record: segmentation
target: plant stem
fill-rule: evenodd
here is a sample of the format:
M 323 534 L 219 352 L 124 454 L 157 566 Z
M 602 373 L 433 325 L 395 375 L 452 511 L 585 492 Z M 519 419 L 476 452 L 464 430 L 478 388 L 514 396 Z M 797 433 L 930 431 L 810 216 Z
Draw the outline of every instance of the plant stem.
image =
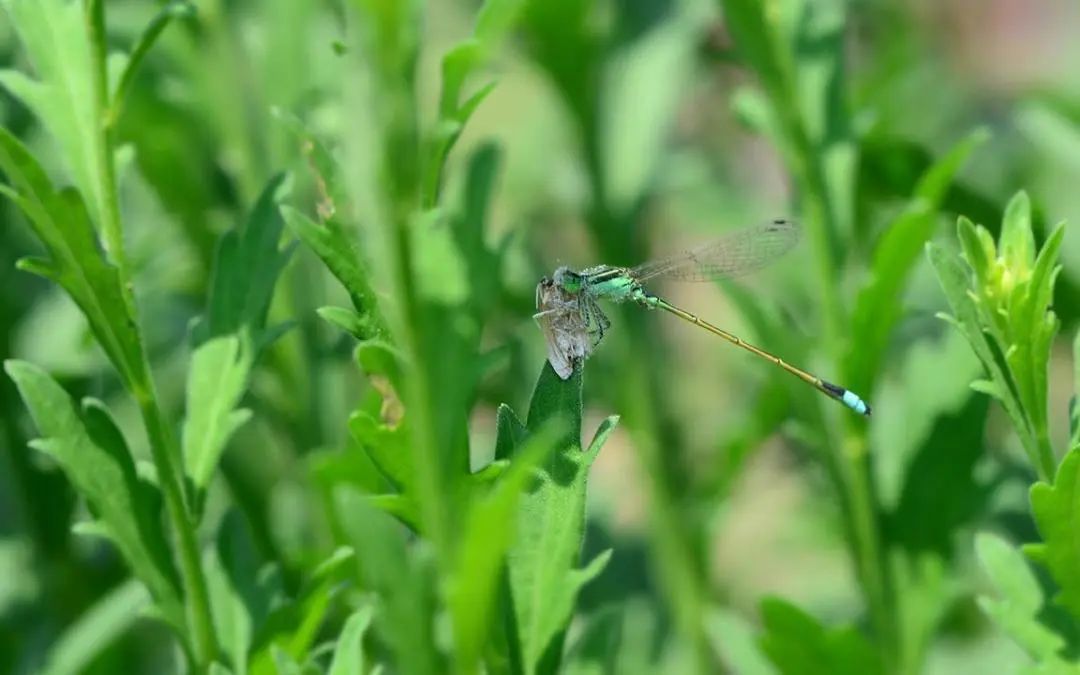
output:
M 827 433 L 838 470 L 839 485 L 846 506 L 847 528 L 852 537 L 851 552 L 884 660 L 890 668 L 895 661 L 898 635 L 898 623 L 893 602 L 888 562 L 882 554 L 876 498 L 872 485 L 865 435 L 848 425 L 844 434 Z M 842 353 L 842 327 L 846 321 L 840 301 L 840 293 L 836 271 L 838 267 L 832 247 L 834 210 L 830 205 L 824 178 L 802 124 L 793 119 L 790 132 L 795 159 L 793 170 L 804 189 L 804 213 L 809 227 L 818 274 L 821 322 L 824 336 L 823 343 L 830 349 L 832 360 L 837 363 Z
M 1048 483 L 1053 483 L 1057 470 L 1058 463 L 1051 444 L 1045 424 L 1041 424 L 1036 437 L 1037 450 L 1036 465 L 1041 480 Z
M 839 461 L 842 487 L 847 510 L 848 528 L 852 538 L 852 554 L 873 626 L 878 637 L 880 650 L 887 669 L 895 668 L 900 652 L 900 628 L 888 562 L 883 554 L 877 509 L 871 478 L 865 436 L 849 432 L 842 441 Z
M 762 80 L 777 115 L 791 173 L 799 186 L 803 213 L 812 247 L 817 279 L 822 337 L 820 341 L 830 352 L 831 361 L 839 362 L 843 355 L 843 327 L 847 320 L 841 300 L 837 270 L 840 265 L 834 246 L 836 231 L 836 205 L 832 203 L 818 150 L 810 138 L 799 106 L 794 72 L 782 65 L 785 61 L 777 57 L 771 77 L 762 72 Z M 876 498 L 872 482 L 864 432 L 848 425 L 843 433 L 833 432 L 838 426 L 823 419 L 830 472 L 844 505 L 846 528 L 850 537 L 849 548 L 878 641 L 881 654 L 888 668 L 895 668 L 899 639 L 899 624 L 888 562 L 883 553 Z
M 651 372 L 647 362 L 635 359 L 630 361 L 626 370 L 627 383 L 625 401 L 630 413 L 626 416 L 635 432 L 635 449 L 643 467 L 649 493 L 651 530 L 655 545 L 655 557 L 662 588 L 681 635 L 685 636 L 689 643 L 694 672 L 715 672 L 717 667 L 704 628 L 705 604 L 710 593 L 703 566 L 695 550 L 692 533 L 687 524 L 693 522 L 679 507 L 677 496 L 682 488 L 675 475 L 679 460 L 678 448 L 661 442 L 662 403 L 656 395 L 658 389 L 650 382 Z M 631 237 L 626 236 L 633 219 L 632 215 L 622 219 L 614 215 L 606 195 L 599 130 L 595 116 L 579 111 L 592 203 L 589 221 L 593 236 L 606 259 L 616 262 L 632 262 L 633 258 L 644 259 L 632 247 Z M 630 341 L 628 353 L 647 353 L 656 347 L 649 343 L 649 332 L 638 308 L 624 307 L 623 313 L 627 326 L 626 339 Z
M 184 483 L 181 476 L 179 451 L 172 432 L 161 411 L 144 342 L 140 331 L 130 272 L 123 244 L 123 231 L 116 180 L 112 134 L 107 125 L 109 98 L 106 59 L 105 12 L 103 0 L 87 0 L 85 7 L 86 24 L 91 46 L 91 73 L 99 138 L 95 144 L 101 184 L 98 188 L 102 196 L 102 231 L 110 261 L 116 266 L 129 319 L 136 328 L 139 350 L 138 362 L 126 385 L 137 402 L 145 425 L 168 516 L 175 534 L 184 585 L 189 637 L 197 671 L 205 671 L 218 652 L 206 583 L 201 565 L 195 526 L 186 500 Z
M 639 360 L 633 360 L 627 374 L 630 384 L 627 397 L 631 413 L 627 417 L 635 421 L 635 443 L 649 492 L 649 512 L 661 587 L 667 597 L 679 634 L 688 639 L 694 673 L 715 672 L 717 665 L 710 649 L 704 627 L 704 620 L 708 591 L 703 568 L 694 553 L 693 534 L 688 528 L 689 519 L 680 511 L 674 491 L 670 453 L 661 447 L 658 423 L 651 394 L 656 389 L 648 386 L 648 373 Z
M 172 432 L 161 411 L 151 382 L 147 382 L 150 389 L 138 392 L 136 396 L 150 442 L 151 453 L 156 467 L 168 515 L 174 529 L 185 593 L 188 628 L 196 669 L 201 672 L 208 668 L 218 652 L 207 587 L 201 564 L 195 528 L 185 502 L 183 484 L 173 458 L 178 454 Z
M 91 74 L 94 96 L 95 116 L 98 121 L 96 142 L 92 144 L 95 151 L 95 159 L 101 183 L 98 187 L 100 194 L 101 223 L 99 223 L 109 261 L 117 268 L 130 314 L 134 317 L 134 304 L 131 298 L 130 275 L 124 246 L 113 153 L 113 138 L 108 122 L 109 100 L 107 65 L 107 42 L 105 33 L 104 0 L 87 0 L 85 16 L 91 48 Z

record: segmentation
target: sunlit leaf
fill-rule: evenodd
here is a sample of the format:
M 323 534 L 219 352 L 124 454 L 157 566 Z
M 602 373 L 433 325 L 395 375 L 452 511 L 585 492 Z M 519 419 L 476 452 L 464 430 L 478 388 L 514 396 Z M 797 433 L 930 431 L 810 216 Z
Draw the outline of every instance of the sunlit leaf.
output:
M 762 615 L 765 631 L 761 638 L 762 648 L 782 675 L 813 675 L 819 673 L 828 673 L 836 675 L 868 675 L 885 672 L 878 656 L 860 633 L 853 628 L 830 629 L 822 625 L 812 617 L 793 605 L 782 600 L 773 598 L 762 602 Z
M 526 426 L 528 434 L 535 434 L 544 425 L 559 419 L 566 430 L 556 443 L 556 450 L 539 468 L 539 473 L 520 502 L 516 540 L 509 553 L 510 583 L 521 649 L 526 672 L 535 672 L 547 650 L 559 651 L 563 632 L 569 619 L 578 591 L 601 571 L 611 551 L 602 554 L 579 570 L 578 565 L 584 532 L 585 493 L 588 469 L 615 423 L 614 417 L 606 421 L 587 450 L 582 449 L 580 443 L 581 413 L 581 370 L 577 370 L 569 380 L 562 381 L 546 363 L 534 391 Z
M 1043 605 L 1043 594 L 1038 582 L 1020 552 L 996 536 L 983 533 L 976 537 L 976 549 L 980 563 L 998 591 L 999 598 L 979 597 L 979 605 L 1002 629 L 1038 662 L 1057 661 L 1059 652 L 1064 645 L 1063 639 L 1037 620 L 1037 616 Z
M 1080 449 L 1074 448 L 1066 456 L 1058 468 L 1053 485 L 1042 482 L 1032 486 L 1030 494 L 1033 515 L 1044 542 L 1030 545 L 1024 549 L 1031 557 L 1047 567 L 1060 589 L 1055 599 L 1066 607 L 1080 621 L 1080 524 L 1077 520 L 1077 504 L 1080 499 Z
M 373 605 L 366 604 L 349 616 L 339 636 L 332 661 L 326 675 L 366 675 L 363 647 L 364 636 L 371 624 L 374 612 Z
M 116 269 L 105 260 L 82 199 L 73 188 L 56 191 L 40 165 L 19 141 L 5 129 L 0 128 L 0 166 L 11 183 L 11 188 L 0 185 L 0 193 L 11 199 L 24 213 L 49 254 L 49 259 L 23 259 L 20 268 L 48 278 L 63 287 L 83 312 L 99 343 L 121 375 L 123 382 L 134 391 L 143 386 L 145 365 L 139 335 L 130 314 Z
M 79 408 L 61 387 L 45 373 L 29 363 L 14 360 L 5 362 L 5 370 L 15 382 L 42 437 L 32 444 L 60 464 L 68 478 L 88 502 L 97 520 L 95 531 L 107 536 L 118 548 L 139 579 L 150 589 L 163 617 L 179 630 L 186 626 L 180 595 L 179 581 L 161 523 L 161 499 L 156 488 L 139 478 L 125 441 L 107 409 L 98 401 L 87 399 Z

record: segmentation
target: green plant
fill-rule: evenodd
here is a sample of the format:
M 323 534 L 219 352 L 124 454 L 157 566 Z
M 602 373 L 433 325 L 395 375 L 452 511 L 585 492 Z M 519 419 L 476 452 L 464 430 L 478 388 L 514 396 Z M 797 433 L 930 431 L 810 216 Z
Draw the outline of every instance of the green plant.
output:
M 1076 95 L 1048 71 L 1024 87 L 1011 69 L 972 75 L 980 64 L 1003 65 L 970 36 L 978 16 L 893 2 L 694 0 L 357 0 L 317 3 L 288 0 L 0 0 L 0 210 L 0 461 L 0 661 L 15 672 L 406 673 L 918 673 L 949 669 L 1075 673 L 1080 632 L 1075 525 L 1080 414 L 1074 402 L 1065 443 L 1059 335 L 1075 333 L 1080 304 L 1068 238 L 1040 215 L 1074 208 Z M 867 398 L 875 410 L 868 422 L 787 377 L 639 307 L 613 307 L 611 332 L 592 358 L 565 383 L 544 364 L 543 334 L 530 322 L 537 279 L 559 265 L 636 264 L 768 216 L 797 219 L 807 241 L 760 277 L 656 291 Z M 958 253 L 944 224 L 961 214 Z M 952 328 L 930 316 L 948 304 Z M 983 589 L 972 548 L 993 585 Z
M 1034 472 L 1041 479 L 1030 488 L 1030 509 L 1043 541 L 1024 546 L 1026 555 L 1046 568 L 1059 589 L 1056 600 L 1070 615 L 1057 619 L 1076 630 L 1080 612 L 1076 551 L 1080 534 L 1075 525 L 1074 510 L 1080 454 L 1076 445 L 1075 422 L 1069 450 L 1059 464 L 1049 435 L 1048 382 L 1052 343 L 1061 323 L 1051 307 L 1055 282 L 1062 268 L 1056 263 L 1064 235 L 1064 223 L 1053 228 L 1042 247 L 1036 250 L 1029 197 L 1021 191 L 1007 205 L 998 241 L 984 228 L 961 216 L 957 227 L 963 258 L 940 246 L 930 246 L 928 253 L 954 314 L 944 317 L 964 335 L 991 379 L 974 381 L 972 388 L 995 399 L 1004 407 Z M 1029 653 L 1039 672 L 1074 672 L 1079 666 L 1064 657 L 1065 639 L 1039 621 L 1043 595 L 1021 555 L 1002 540 L 984 534 L 977 542 L 980 560 L 1004 599 L 981 598 L 982 608 Z
M 4 79 L 47 122 L 71 163 L 77 186 L 57 190 L 28 150 L 8 132 L 0 132 L 0 163 L 12 184 L 3 192 L 23 210 L 51 257 L 19 264 L 60 284 L 74 300 L 142 413 L 154 460 L 152 476 L 142 471 L 103 402 L 91 398 L 78 405 L 43 370 L 22 361 L 6 363 L 43 437 L 34 445 L 54 458 L 87 502 L 95 519 L 80 530 L 105 536 L 115 544 L 134 574 L 150 591 L 155 613 L 173 629 L 198 672 L 298 672 L 319 663 L 315 640 L 343 585 L 380 593 L 380 609 L 360 601 L 344 626 L 328 672 L 363 672 L 360 640 L 371 622 L 407 672 L 473 671 L 480 661 L 526 673 L 555 668 L 578 589 L 604 567 L 605 555 L 578 571 L 587 469 L 616 421 L 607 420 L 586 452 L 580 448 L 581 375 L 564 384 L 549 368 L 541 374 L 526 427 L 502 407 L 495 462 L 478 473 L 469 472 L 464 414 L 485 361 L 477 353 L 478 331 L 491 307 L 498 256 L 483 244 L 482 230 L 497 154 L 478 153 L 470 173 L 471 194 L 460 214 L 442 219 L 428 208 L 437 205 L 440 167 L 479 97 L 456 108 L 459 89 L 511 5 L 491 2 L 481 17 L 476 39 L 450 53 L 444 71 L 447 82 L 436 139 L 422 143 L 409 121 L 419 114 L 412 90 L 389 85 L 409 82 L 414 42 L 378 42 L 414 30 L 410 17 L 387 5 L 362 5 L 359 12 L 387 30 L 362 45 L 376 69 L 383 67 L 395 116 L 386 118 L 384 166 L 374 192 L 388 207 L 382 223 L 398 264 L 396 299 L 410 321 L 391 327 L 380 312 L 362 258 L 343 224 L 350 215 L 330 156 L 295 120 L 285 119 L 308 150 L 320 193 L 318 222 L 277 203 L 283 180 L 275 178 L 264 188 L 246 223 L 222 236 L 215 256 L 205 313 L 193 327 L 182 442 L 177 441 L 156 392 L 139 322 L 117 196 L 112 129 L 133 76 L 93 93 L 69 88 L 104 74 L 104 6 L 58 1 L 38 4 L 14 1 L 8 5 L 43 81 L 36 84 L 10 72 Z M 343 545 L 292 589 L 278 561 L 264 561 L 246 525 L 235 516 L 208 523 L 207 497 L 229 440 L 252 416 L 241 404 L 258 359 L 289 326 L 267 326 L 273 291 L 292 251 L 280 245 L 286 220 L 346 287 L 355 309 L 326 308 L 321 315 L 361 341 L 355 353 L 377 396 L 367 398 L 349 421 L 355 443 L 346 459 L 329 452 L 324 461 L 360 461 L 361 475 L 334 476 L 326 485 Z M 454 256 L 471 293 L 451 297 L 413 268 L 422 255 Z M 170 5 L 149 25 L 128 66 L 133 69 L 171 18 L 188 6 Z M 449 653 L 435 647 L 435 608 L 445 608 L 453 619 L 454 637 Z M 46 51 L 43 42 L 61 24 L 75 37 L 63 55 Z M 425 239 L 409 230 L 441 232 L 446 249 L 414 250 Z M 388 511 L 424 538 L 413 543 L 372 505 Z M 203 551 L 195 530 L 218 528 L 217 546 Z M 163 496 L 169 528 L 157 527 Z M 427 166 L 426 188 L 410 166 Z M 492 626 L 500 626 L 501 642 L 492 642 Z

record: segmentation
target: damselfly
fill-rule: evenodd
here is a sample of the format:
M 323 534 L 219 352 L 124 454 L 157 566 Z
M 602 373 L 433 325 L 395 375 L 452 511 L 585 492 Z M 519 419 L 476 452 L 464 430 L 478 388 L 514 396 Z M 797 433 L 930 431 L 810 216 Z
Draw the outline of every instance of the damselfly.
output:
M 662 309 L 780 367 L 857 412 L 869 416 L 872 408 L 855 393 L 820 378 L 670 303 L 645 289 L 644 283 L 651 280 L 668 279 L 687 281 L 709 281 L 740 276 L 763 268 L 789 251 L 798 242 L 800 231 L 796 223 L 786 220 L 775 220 L 764 224 L 736 231 L 713 242 L 680 254 L 631 268 L 602 265 L 575 272 L 564 266 L 557 269 L 552 277 L 542 279 L 537 288 L 537 320 L 545 334 L 551 366 L 564 379 L 568 378 L 576 365 L 588 357 L 605 335 L 611 324 L 597 302 L 602 299 L 618 302 L 631 301 L 651 309 Z

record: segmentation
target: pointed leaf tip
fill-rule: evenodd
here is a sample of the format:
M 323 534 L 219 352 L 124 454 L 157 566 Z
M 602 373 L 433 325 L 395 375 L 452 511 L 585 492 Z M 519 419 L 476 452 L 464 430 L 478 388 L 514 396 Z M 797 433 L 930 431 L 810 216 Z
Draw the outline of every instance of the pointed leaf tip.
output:
M 590 443 L 586 452 L 586 460 L 590 465 L 596 458 L 601 448 L 606 442 L 609 437 L 615 430 L 620 420 L 620 415 L 611 415 L 603 421 L 596 431 L 592 440 Z

